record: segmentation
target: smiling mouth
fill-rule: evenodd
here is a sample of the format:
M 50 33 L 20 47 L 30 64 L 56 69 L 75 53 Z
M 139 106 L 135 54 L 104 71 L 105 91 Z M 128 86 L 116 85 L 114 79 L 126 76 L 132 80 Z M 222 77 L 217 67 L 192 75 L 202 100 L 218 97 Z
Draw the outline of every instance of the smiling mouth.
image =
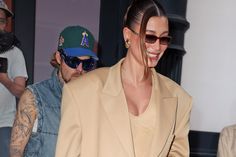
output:
M 151 59 L 158 59 L 160 54 L 161 53 L 153 53 L 147 52 L 147 56 Z

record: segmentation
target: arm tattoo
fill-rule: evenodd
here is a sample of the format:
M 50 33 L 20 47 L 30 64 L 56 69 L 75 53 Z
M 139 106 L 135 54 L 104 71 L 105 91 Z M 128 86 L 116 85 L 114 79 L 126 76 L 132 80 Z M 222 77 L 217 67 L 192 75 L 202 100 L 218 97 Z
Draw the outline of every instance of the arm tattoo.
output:
M 18 108 L 16 116 L 12 130 L 10 148 L 10 157 L 22 157 L 26 145 L 32 132 L 33 125 L 37 115 L 37 111 L 34 103 L 34 97 L 32 93 L 28 90 L 25 90 L 25 91 L 21 97 L 20 100 L 18 104 Z

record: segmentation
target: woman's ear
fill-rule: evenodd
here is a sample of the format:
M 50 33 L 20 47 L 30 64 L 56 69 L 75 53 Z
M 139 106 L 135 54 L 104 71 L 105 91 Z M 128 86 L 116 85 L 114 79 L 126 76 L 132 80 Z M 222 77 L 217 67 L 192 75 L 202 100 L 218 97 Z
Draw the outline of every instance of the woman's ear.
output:
M 131 32 L 129 28 L 125 27 L 123 29 L 123 33 L 125 44 L 125 46 L 128 50 L 129 48 L 131 43 L 130 39 L 131 33 L 130 35 Z
M 129 41 L 130 39 L 130 33 L 131 33 L 129 29 L 130 28 L 124 27 L 123 29 L 123 33 L 124 41 Z

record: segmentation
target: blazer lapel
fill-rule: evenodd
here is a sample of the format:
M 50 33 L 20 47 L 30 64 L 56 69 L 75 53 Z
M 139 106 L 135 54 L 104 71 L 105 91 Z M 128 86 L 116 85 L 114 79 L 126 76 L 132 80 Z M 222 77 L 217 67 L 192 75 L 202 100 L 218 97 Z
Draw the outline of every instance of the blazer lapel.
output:
M 152 143 L 150 153 L 150 157 L 156 157 L 163 153 L 164 150 L 165 152 L 165 147 L 168 143 L 166 142 L 171 142 L 171 140 L 168 141 L 169 138 L 173 138 L 173 131 L 175 126 L 175 122 L 177 106 L 177 98 L 172 95 L 162 82 L 161 84 L 160 82 L 160 78 L 157 77 L 156 73 L 154 73 L 153 81 L 154 89 L 155 96 L 153 100 L 154 102 L 152 103 L 156 104 L 157 113 L 156 124 L 155 132 Z
M 120 61 L 120 63 L 110 69 L 107 80 L 104 86 L 103 91 L 101 95 L 102 104 L 107 114 L 107 116 L 111 123 L 111 125 L 116 133 L 123 147 L 126 151 L 128 155 L 126 156 L 133 157 L 134 155 L 134 151 L 131 133 L 130 123 L 128 110 L 126 101 L 125 97 L 120 78 L 120 65 L 122 61 Z

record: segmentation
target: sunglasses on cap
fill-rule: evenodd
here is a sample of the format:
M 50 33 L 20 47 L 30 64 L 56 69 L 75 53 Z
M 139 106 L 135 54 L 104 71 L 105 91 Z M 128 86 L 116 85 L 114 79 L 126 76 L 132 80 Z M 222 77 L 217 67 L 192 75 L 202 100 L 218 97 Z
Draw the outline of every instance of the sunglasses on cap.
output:
M 84 71 L 90 71 L 96 68 L 97 62 L 96 60 L 92 58 L 86 59 L 84 59 L 82 60 L 77 57 L 68 56 L 64 53 L 63 49 L 59 49 L 61 50 L 57 50 L 60 52 L 61 56 L 66 64 L 67 65 L 71 68 L 75 69 L 80 65 L 78 64 L 82 63 L 82 67 Z
M 155 35 L 151 34 L 146 34 L 145 37 L 145 42 L 151 44 L 153 44 L 159 39 L 160 44 L 162 45 L 166 45 L 170 44 L 171 40 L 171 37 L 169 36 L 165 36 L 159 37 Z M 139 33 L 138 33 L 133 30 L 129 28 L 134 34 L 139 35 Z

